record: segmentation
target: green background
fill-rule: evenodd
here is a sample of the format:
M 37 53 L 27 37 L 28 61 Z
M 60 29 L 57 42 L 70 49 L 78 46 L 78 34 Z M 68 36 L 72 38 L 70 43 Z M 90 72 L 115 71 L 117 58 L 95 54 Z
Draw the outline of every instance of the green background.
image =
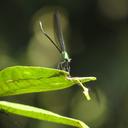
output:
M 82 0 L 76 1 L 72 0 L 68 1 L 64 0 L 58 1 L 60 0 L 10 0 L 4 1 L 1 0 L 0 5 L 0 70 L 9 66 L 20 65 L 43 66 L 52 68 L 56 68 L 60 58 L 59 54 L 49 41 L 42 35 L 38 24 L 39 20 L 43 21 L 45 30 L 53 37 L 54 37 L 52 15 L 54 8 L 58 7 L 62 12 L 62 24 L 63 24 L 65 40 L 69 54 L 72 59 L 71 66 L 71 76 L 97 76 L 97 81 L 88 84 L 92 98 L 92 101 L 85 101 L 80 89 L 77 87 L 73 87 L 59 91 L 43 93 L 30 94 L 0 98 L 0 100 L 4 100 L 32 105 L 38 107 L 52 111 L 57 113 L 63 115 L 79 119 L 83 121 L 93 128 L 124 128 L 128 127 L 128 100 L 127 102 L 128 95 L 127 91 L 128 87 L 128 25 L 128 11 L 127 9 L 128 5 L 126 0 L 119 0 L 118 1 L 112 0 Z M 1 111 L 0 116 L 0 127 L 9 128 L 15 127 L 22 128 L 51 128 L 67 128 L 67 126 L 29 119 L 17 116 L 5 114 Z

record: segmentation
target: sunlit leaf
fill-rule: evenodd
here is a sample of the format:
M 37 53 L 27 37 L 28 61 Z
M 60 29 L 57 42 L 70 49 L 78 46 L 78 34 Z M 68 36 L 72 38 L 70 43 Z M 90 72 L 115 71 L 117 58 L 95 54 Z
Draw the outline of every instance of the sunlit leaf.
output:
M 62 89 L 67 88 L 76 84 L 78 80 L 83 83 L 91 81 L 97 79 L 94 77 L 69 77 L 69 73 L 61 70 L 54 69 L 41 67 L 23 66 L 12 66 L 14 67 L 9 67 L 0 71 L 0 96 L 5 96 L 21 94 L 27 93 L 38 92 L 42 92 L 58 90 Z
M 26 105 L 14 103 L 4 101 L 0 101 L 0 110 L 2 110 L 8 113 L 11 113 L 23 116 L 32 118 L 40 120 L 44 120 L 48 121 L 62 124 L 69 125 L 80 128 L 89 128 L 86 124 L 79 120 L 67 117 L 65 117 L 55 113 L 42 109 Z

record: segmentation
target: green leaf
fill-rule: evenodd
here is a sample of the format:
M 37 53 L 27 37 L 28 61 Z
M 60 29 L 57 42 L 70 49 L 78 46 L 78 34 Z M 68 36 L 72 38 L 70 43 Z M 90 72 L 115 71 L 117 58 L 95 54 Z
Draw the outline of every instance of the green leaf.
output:
M 4 101 L 0 101 L 0 110 L 8 113 L 11 113 L 27 117 L 34 118 L 40 120 L 44 120 L 52 122 L 59 123 L 67 125 L 74 126 L 80 128 L 89 128 L 86 124 L 79 120 L 67 117 L 65 117 L 55 113 L 42 109 L 26 105 L 25 105 L 14 103 Z
M 67 72 L 60 70 L 48 68 L 41 67 L 23 66 L 12 66 L 14 67 L 9 67 L 0 71 L 0 96 L 5 96 L 21 94 L 27 93 L 38 92 L 42 92 L 58 90 L 62 89 L 67 88 L 74 85 L 78 83 L 78 80 L 83 83 L 95 80 L 97 79 L 94 77 L 70 77 L 68 72 Z

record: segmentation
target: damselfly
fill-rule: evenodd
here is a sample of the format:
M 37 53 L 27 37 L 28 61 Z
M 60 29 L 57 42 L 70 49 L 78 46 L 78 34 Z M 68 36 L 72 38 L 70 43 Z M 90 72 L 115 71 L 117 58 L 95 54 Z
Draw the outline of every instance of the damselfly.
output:
M 65 45 L 63 36 L 62 31 L 60 19 L 60 15 L 58 11 L 57 10 L 54 14 L 54 22 L 55 32 L 57 37 L 58 43 L 55 43 L 52 39 L 47 33 L 47 32 L 44 31 L 43 27 L 41 22 L 40 21 L 40 26 L 43 33 L 51 42 L 57 49 L 60 53 L 62 57 L 62 61 L 59 63 L 58 67 L 61 71 L 62 70 L 69 72 L 70 75 L 70 64 L 71 60 L 68 55 Z M 77 83 L 82 87 L 84 91 L 83 92 L 87 99 L 90 100 L 90 97 L 88 93 L 88 89 L 86 87 L 82 86 L 84 85 L 80 82 L 81 81 L 76 78 Z
M 57 38 L 57 43 L 55 43 L 51 37 L 46 33 L 48 32 L 45 32 L 41 22 L 40 21 L 40 26 L 43 33 L 51 42 L 57 49 L 60 53 L 62 57 L 62 61 L 58 64 L 58 68 L 61 70 L 64 70 L 70 73 L 70 65 L 71 59 L 70 59 L 66 49 L 63 36 L 62 31 L 61 23 L 60 18 L 60 14 L 57 10 L 54 14 L 54 25 L 55 31 Z

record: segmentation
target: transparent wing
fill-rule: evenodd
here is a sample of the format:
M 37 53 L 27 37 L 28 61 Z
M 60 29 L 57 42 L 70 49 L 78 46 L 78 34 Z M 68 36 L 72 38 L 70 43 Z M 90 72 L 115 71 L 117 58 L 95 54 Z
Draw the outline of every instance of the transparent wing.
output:
M 42 32 L 53 45 L 57 48 L 60 53 L 61 53 L 61 49 L 60 49 L 58 45 L 57 47 L 57 45 L 53 40 L 48 34 L 49 33 L 45 32 L 41 21 L 39 22 L 40 26 Z
M 55 36 L 57 39 L 58 44 L 59 43 L 61 51 L 66 51 L 65 46 L 64 40 L 62 32 L 62 28 L 61 24 L 60 15 L 59 11 L 55 11 L 54 16 L 54 26 L 55 32 Z

